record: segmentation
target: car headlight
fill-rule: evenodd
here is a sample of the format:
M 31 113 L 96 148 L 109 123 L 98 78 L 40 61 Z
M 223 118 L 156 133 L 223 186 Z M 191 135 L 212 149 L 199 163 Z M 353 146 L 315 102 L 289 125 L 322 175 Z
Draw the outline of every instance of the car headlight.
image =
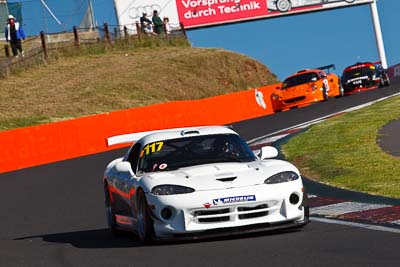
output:
M 263 182 L 266 184 L 273 184 L 287 182 L 293 181 L 298 179 L 299 177 L 299 175 L 294 172 L 290 171 L 286 171 L 274 175 L 268 178 Z
M 191 193 L 195 191 L 193 188 L 185 187 L 186 186 L 172 185 L 166 184 L 164 185 L 159 185 L 152 188 L 151 193 L 155 195 L 167 195 L 182 194 Z
M 278 100 L 279 96 L 280 95 L 274 94 L 271 95 L 271 96 L 273 100 Z

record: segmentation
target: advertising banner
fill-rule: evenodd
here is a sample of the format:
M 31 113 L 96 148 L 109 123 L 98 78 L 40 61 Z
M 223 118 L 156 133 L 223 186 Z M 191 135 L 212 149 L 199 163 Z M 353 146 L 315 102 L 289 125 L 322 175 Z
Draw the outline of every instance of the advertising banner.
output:
M 145 12 L 150 20 L 154 10 L 157 10 L 161 18 L 168 17 L 170 22 L 179 25 L 181 22 L 187 28 L 194 28 L 243 21 L 294 14 L 329 9 L 345 7 L 370 3 L 376 0 L 114 0 L 116 10 L 119 24 L 127 26 L 134 25 Z
M 400 81 L 400 64 L 399 64 L 392 66 L 388 68 L 388 73 L 392 83 L 399 83 Z

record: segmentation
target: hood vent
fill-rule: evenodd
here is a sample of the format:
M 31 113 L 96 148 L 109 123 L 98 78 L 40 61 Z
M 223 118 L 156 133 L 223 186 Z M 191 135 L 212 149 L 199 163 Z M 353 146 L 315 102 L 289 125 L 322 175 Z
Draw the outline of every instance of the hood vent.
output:
M 231 182 L 235 180 L 236 179 L 238 178 L 236 177 L 227 177 L 225 178 L 219 178 L 216 180 L 223 182 Z

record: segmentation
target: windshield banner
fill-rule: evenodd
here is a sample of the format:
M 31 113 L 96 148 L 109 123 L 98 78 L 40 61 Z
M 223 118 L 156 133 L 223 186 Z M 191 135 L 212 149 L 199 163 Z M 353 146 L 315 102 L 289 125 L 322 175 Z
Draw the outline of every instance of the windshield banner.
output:
M 160 17 L 168 17 L 171 24 L 179 25 L 180 22 L 187 28 L 193 28 L 244 21 L 287 15 L 291 15 L 299 13 L 328 9 L 346 7 L 370 3 L 376 0 L 114 0 L 118 21 L 120 25 L 131 26 L 138 22 L 145 12 L 150 20 L 154 10 L 157 10 Z

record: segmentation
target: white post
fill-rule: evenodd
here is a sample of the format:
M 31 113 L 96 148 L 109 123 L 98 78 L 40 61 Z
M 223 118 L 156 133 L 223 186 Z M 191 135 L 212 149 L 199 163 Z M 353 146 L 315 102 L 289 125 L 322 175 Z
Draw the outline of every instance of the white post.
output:
M 382 67 L 385 69 L 388 67 L 387 64 L 384 46 L 382 34 L 380 24 L 378 12 L 377 7 L 376 0 L 372 2 L 371 1 L 370 8 L 374 26 L 376 42 L 377 42 L 378 52 Z
M 97 26 L 95 22 L 94 12 L 92 4 L 92 1 L 90 0 L 88 0 L 89 10 L 90 8 L 91 23 L 92 25 L 91 26 L 93 31 L 96 31 Z

